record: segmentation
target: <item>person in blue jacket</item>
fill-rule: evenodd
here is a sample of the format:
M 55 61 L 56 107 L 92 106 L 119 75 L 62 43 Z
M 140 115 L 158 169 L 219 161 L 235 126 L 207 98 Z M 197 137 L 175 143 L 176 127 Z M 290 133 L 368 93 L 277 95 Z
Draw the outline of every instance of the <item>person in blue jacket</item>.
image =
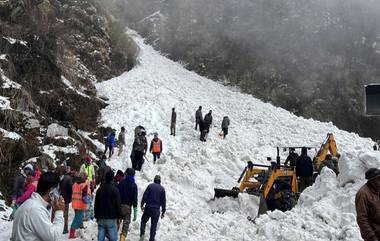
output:
M 138 188 L 135 182 L 135 170 L 132 168 L 127 168 L 126 173 L 126 177 L 119 183 L 118 187 L 121 198 L 121 206 L 123 219 L 123 223 L 122 230 L 120 236 L 120 241 L 125 241 L 128 233 L 129 226 L 131 221 L 132 208 L 133 206 L 133 221 L 136 221 L 138 209 L 137 210 L 138 196 Z
M 164 218 L 166 210 L 166 197 L 165 190 L 163 186 L 161 186 L 161 177 L 157 174 L 154 179 L 154 183 L 150 184 L 146 189 L 143 196 L 141 203 L 141 209 L 143 210 L 143 214 L 141 219 L 140 232 L 140 241 L 144 240 L 145 231 L 146 223 L 151 219 L 150 237 L 149 241 L 155 241 L 156 230 L 160 215 L 160 206 L 161 208 L 161 218 Z M 145 209 L 144 207 L 145 204 Z
M 108 149 L 109 151 L 109 157 L 110 159 L 114 152 L 114 147 L 116 146 L 115 133 L 116 132 L 111 132 L 107 137 L 106 139 L 104 155 L 106 155 L 107 151 Z

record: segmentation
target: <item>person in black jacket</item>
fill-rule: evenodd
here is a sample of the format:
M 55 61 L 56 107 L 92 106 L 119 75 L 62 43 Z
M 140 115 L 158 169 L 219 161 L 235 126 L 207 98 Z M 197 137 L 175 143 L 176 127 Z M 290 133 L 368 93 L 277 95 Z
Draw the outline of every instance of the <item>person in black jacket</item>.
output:
M 289 154 L 285 161 L 285 166 L 295 167 L 296 165 L 297 160 L 299 156 L 295 151 L 295 148 L 289 148 Z
M 206 142 L 205 135 L 206 137 L 206 127 L 203 119 L 200 119 L 199 123 L 200 135 L 200 139 L 202 142 Z
M 150 237 L 149 241 L 154 241 L 156 233 L 157 226 L 160 215 L 160 207 L 162 208 L 161 213 L 161 218 L 164 218 L 166 210 L 166 195 L 165 190 L 163 186 L 161 186 L 161 177 L 157 174 L 154 179 L 154 183 L 150 184 L 146 189 L 143 196 L 141 203 L 141 209 L 143 210 L 143 214 L 141 219 L 140 234 L 140 241 L 144 240 L 145 231 L 146 223 L 151 219 Z M 144 207 L 145 203 L 146 205 L 145 210 Z
M 171 135 L 175 136 L 176 134 L 176 121 L 177 115 L 175 111 L 175 108 L 172 108 L 171 122 L 171 126 L 170 128 L 171 132 L 170 136 Z
M 212 125 L 213 119 L 212 114 L 212 110 L 210 110 L 208 114 L 205 115 L 204 120 L 205 128 L 206 132 L 206 136 L 209 133 L 210 129 L 210 128 Z
M 64 166 L 60 166 L 58 170 L 58 172 L 60 176 L 60 192 L 65 202 L 64 217 L 64 227 L 63 234 L 64 234 L 68 233 L 68 215 L 70 203 L 72 202 L 72 191 L 73 181 L 71 176 L 67 174 L 67 168 Z
M 114 176 L 114 171 L 109 171 L 106 175 L 105 183 L 100 186 L 96 193 L 94 211 L 95 209 L 95 218 L 97 219 L 98 227 L 98 241 L 104 241 L 106 236 L 108 237 L 110 241 L 117 241 L 118 239 L 117 220 L 122 217 L 121 210 L 121 200 L 119 192 L 116 186 L 112 183 Z
M 297 157 L 296 168 L 296 174 L 299 179 L 299 191 L 301 192 L 306 188 L 312 184 L 313 172 L 313 166 L 311 158 L 308 156 L 306 147 L 303 147 L 301 151 L 301 156 Z
M 195 118 L 196 122 L 195 127 L 195 129 L 196 131 L 199 124 L 201 119 L 203 119 L 202 110 L 202 106 L 199 106 L 199 107 L 195 114 Z
M 136 186 L 134 175 L 135 177 L 135 170 L 132 168 L 127 168 L 126 173 L 126 177 L 119 183 L 118 187 L 121 198 L 121 206 L 123 221 L 122 231 L 120 235 L 120 241 L 125 241 L 128 233 L 129 226 L 131 221 L 132 207 L 133 205 L 133 221 L 136 221 L 138 209 L 137 210 L 138 191 L 137 184 Z

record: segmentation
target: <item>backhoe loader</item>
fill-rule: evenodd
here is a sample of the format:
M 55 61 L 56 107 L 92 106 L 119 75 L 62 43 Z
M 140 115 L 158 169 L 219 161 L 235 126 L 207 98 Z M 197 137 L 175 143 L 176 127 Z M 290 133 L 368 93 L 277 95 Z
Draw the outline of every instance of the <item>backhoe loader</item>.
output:
M 254 164 L 250 160 L 238 180 L 241 186 L 232 188 L 232 190 L 220 189 L 215 188 L 215 198 L 225 197 L 227 196 L 237 198 L 239 193 L 245 192 L 249 194 L 260 196 L 259 215 L 264 213 L 268 210 L 273 210 L 278 209 L 284 211 L 289 210 L 295 205 L 298 198 L 298 186 L 296 174 L 294 168 L 281 165 L 279 153 L 279 146 L 277 149 L 277 155 L 276 162 L 272 162 L 269 157 L 267 161 L 271 161 L 271 165 Z

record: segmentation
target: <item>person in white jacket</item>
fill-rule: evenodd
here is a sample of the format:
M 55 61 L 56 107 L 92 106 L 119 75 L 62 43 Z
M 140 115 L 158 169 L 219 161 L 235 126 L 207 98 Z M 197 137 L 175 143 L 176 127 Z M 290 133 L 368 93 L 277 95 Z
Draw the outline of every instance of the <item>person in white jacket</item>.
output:
M 62 236 L 64 225 L 64 221 L 63 212 L 65 205 L 63 197 L 59 195 L 58 187 L 60 179 L 57 173 L 47 172 L 40 177 L 37 187 L 37 191 L 32 194 L 31 198 L 22 204 L 15 214 L 12 231 L 11 241 L 57 241 L 62 240 Z M 53 222 L 51 222 L 51 212 L 55 213 Z

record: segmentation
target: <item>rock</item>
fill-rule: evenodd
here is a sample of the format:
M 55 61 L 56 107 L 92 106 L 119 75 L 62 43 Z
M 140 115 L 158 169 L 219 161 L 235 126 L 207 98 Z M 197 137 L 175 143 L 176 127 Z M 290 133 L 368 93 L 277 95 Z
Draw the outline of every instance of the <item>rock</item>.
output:
M 48 126 L 46 137 L 64 136 L 68 136 L 68 129 L 59 125 L 55 123 L 52 124 Z
M 41 126 L 38 120 L 36 119 L 28 119 L 26 125 L 24 126 L 28 129 L 31 129 L 40 128 Z

